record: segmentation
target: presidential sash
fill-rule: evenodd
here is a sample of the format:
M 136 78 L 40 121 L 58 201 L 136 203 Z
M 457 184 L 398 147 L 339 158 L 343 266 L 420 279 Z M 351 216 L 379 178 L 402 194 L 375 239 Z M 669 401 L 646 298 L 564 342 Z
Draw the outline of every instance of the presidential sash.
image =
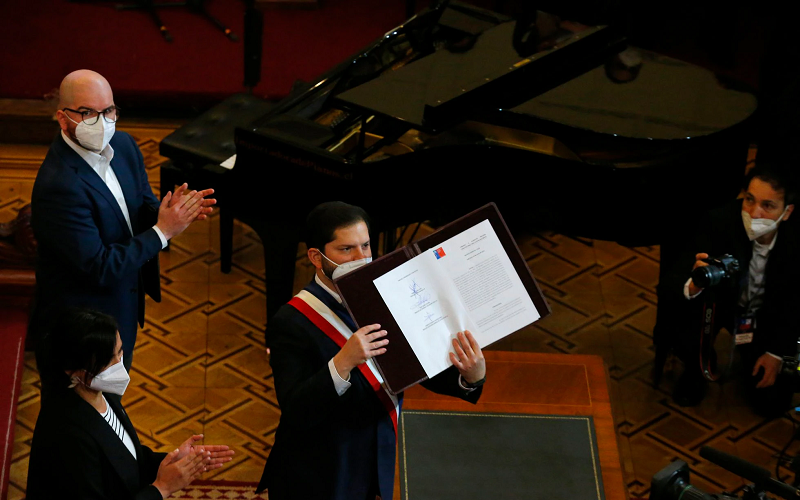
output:
M 308 291 L 302 290 L 287 303 L 306 317 L 341 348 L 353 334 L 350 329 L 329 307 Z M 384 385 L 383 379 L 372 357 L 357 367 L 362 374 L 367 380 L 386 409 L 392 421 L 395 432 L 397 435 L 397 425 L 400 408 L 397 397 L 390 393 Z

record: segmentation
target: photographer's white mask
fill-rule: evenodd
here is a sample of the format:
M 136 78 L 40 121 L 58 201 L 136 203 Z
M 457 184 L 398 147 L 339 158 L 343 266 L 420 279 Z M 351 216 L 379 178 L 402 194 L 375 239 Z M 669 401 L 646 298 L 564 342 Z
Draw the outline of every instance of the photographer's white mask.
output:
M 123 364 L 123 359 L 121 355 L 120 361 L 93 377 L 88 387 L 91 389 L 107 393 L 115 394 L 123 396 L 130 381 L 129 375 Z M 74 387 L 79 383 L 84 383 L 76 374 L 71 377 L 71 383 L 70 388 Z
M 320 253 L 323 257 L 336 267 L 332 274 L 331 279 L 334 280 L 346 274 L 371 262 L 372 262 L 372 257 L 367 257 L 362 259 L 351 261 L 341 264 L 337 264 L 330 259 L 321 252 Z
M 92 125 L 87 125 L 85 121 L 77 122 L 67 115 L 70 120 L 77 124 L 75 132 L 77 139 L 81 146 L 91 151 L 98 153 L 102 152 L 109 143 L 115 132 L 115 122 L 107 122 L 104 117 L 99 117 L 97 121 Z
M 753 241 L 776 230 L 777 230 L 779 223 L 785 215 L 790 205 L 787 205 L 780 217 L 776 220 L 765 218 L 761 218 L 753 219 L 747 211 L 742 210 L 742 218 L 744 225 L 744 227 L 750 241 Z

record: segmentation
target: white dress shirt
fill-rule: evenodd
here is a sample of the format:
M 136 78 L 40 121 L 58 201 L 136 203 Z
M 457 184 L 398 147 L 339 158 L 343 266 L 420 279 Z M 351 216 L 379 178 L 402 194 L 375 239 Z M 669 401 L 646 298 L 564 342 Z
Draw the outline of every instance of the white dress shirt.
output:
M 749 265 L 749 274 L 748 285 L 742 292 L 738 305 L 746 308 L 747 314 L 752 314 L 756 312 L 763 303 L 763 299 L 765 282 L 765 274 L 767 259 L 777 240 L 777 234 L 775 234 L 770 245 L 761 244 L 756 240 L 753 241 L 752 255 Z
M 110 144 L 105 147 L 99 154 L 84 148 L 71 140 L 62 129 L 61 134 L 63 139 L 98 175 L 108 188 L 116 200 L 123 214 L 130 232 L 133 237 L 134 235 L 130 220 L 130 216 L 121 187 L 113 169 L 110 164 L 114 156 L 114 151 Z M 162 244 L 162 249 L 167 246 L 167 240 L 162 232 L 157 226 L 153 226 Z
M 133 456 L 137 460 L 137 456 L 135 448 L 131 438 L 125 430 L 122 424 L 111 407 L 110 406 L 104 396 L 102 396 L 104 401 L 106 404 L 106 411 L 100 414 L 118 436 L 124 445 Z

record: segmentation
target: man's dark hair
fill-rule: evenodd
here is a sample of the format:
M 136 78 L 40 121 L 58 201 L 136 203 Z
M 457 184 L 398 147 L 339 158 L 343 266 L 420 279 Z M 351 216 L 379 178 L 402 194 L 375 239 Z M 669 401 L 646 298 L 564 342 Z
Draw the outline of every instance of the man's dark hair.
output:
M 85 370 L 84 383 L 88 384 L 91 378 L 101 372 L 114 357 L 118 327 L 116 320 L 109 315 L 87 308 L 67 308 L 56 315 L 44 338 L 44 353 L 43 362 L 45 366 L 39 367 L 42 377 L 50 380 L 55 388 L 62 389 L 71 384 L 66 371 Z
M 774 163 L 761 161 L 763 162 L 756 162 L 756 165 L 748 172 L 743 186 L 746 191 L 752 181 L 755 177 L 769 184 L 776 191 L 783 191 L 784 197 L 784 205 L 795 204 L 797 196 L 797 189 L 795 175 L 788 167 L 780 166 Z
M 349 227 L 363 221 L 369 230 L 370 225 L 368 217 L 365 211 L 359 207 L 339 201 L 321 203 L 308 214 L 306 221 L 306 243 L 308 248 L 316 248 L 324 252 L 325 245 L 334 240 L 334 234 L 337 229 Z

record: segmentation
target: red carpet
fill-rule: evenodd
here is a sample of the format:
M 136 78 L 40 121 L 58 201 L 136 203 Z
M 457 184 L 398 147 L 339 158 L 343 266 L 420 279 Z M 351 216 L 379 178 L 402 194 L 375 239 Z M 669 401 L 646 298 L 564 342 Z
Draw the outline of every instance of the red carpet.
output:
M 14 305 L 0 305 L 0 352 L 2 356 L 0 363 L 0 498 L 6 498 L 9 478 L 9 471 L 13 449 L 13 438 L 17 401 L 21 381 L 25 335 L 27 327 L 27 313 Z
M 170 498 L 177 499 L 214 499 L 237 500 L 268 500 L 268 495 L 266 492 L 259 495 L 254 494 L 257 483 L 234 481 L 210 480 L 196 480 L 186 488 L 170 496 Z
M 0 98 L 40 99 L 57 88 L 64 75 L 73 70 L 83 68 L 94 69 L 107 77 L 115 92 L 115 99 L 122 108 L 141 105 L 162 106 L 205 107 L 243 89 L 243 43 L 230 41 L 208 21 L 184 8 L 159 9 L 160 15 L 174 37 L 172 44 L 165 42 L 150 17 L 142 11 L 116 11 L 114 2 L 74 3 L 63 0 L 1 0 L 0 6 L 0 68 Z M 268 10 L 264 12 L 264 28 L 261 82 L 253 92 L 268 99 L 285 96 L 296 79 L 307 80 L 317 76 L 404 21 L 405 0 L 322 0 L 317 10 Z M 243 39 L 244 2 L 236 0 L 208 0 L 207 9 Z

